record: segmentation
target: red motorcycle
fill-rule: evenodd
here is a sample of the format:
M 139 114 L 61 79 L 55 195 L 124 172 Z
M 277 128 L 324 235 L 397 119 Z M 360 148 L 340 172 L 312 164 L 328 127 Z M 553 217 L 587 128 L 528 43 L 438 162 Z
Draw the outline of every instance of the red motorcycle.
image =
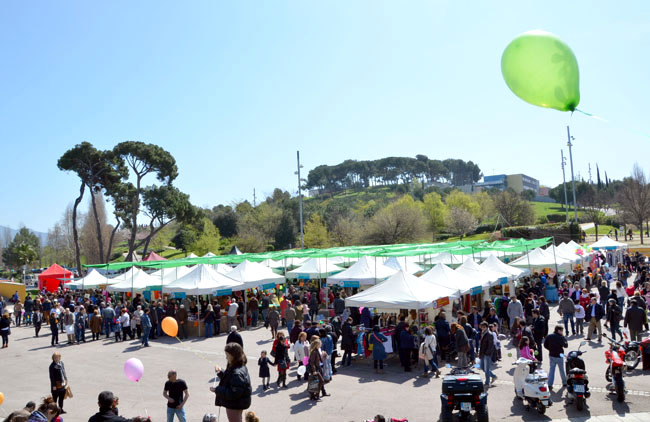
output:
M 625 358 L 626 353 L 623 345 L 610 338 L 605 334 L 603 336 L 608 339 L 610 345 L 609 349 L 605 351 L 606 362 L 608 366 L 605 374 L 606 378 L 609 383 L 606 388 L 612 393 L 616 393 L 618 402 L 623 402 L 625 399 L 625 384 L 623 379 L 623 375 L 626 369 Z

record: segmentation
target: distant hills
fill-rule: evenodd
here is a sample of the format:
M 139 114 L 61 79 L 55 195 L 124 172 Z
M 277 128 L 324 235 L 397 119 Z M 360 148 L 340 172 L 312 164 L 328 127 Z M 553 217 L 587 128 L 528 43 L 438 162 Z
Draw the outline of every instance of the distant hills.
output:
M 46 233 L 35 231 L 30 229 L 35 235 L 39 237 L 41 247 L 42 247 L 47 245 L 48 234 Z M 11 239 L 14 239 L 13 238 L 18 231 L 17 229 L 13 229 L 9 227 L 1 225 L 0 226 L 0 233 L 3 233 L 8 230 L 11 235 Z

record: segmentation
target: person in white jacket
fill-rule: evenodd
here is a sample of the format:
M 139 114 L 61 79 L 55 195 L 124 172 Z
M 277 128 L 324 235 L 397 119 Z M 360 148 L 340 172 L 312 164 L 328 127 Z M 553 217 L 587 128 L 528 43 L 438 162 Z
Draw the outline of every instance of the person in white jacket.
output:
M 307 339 L 307 335 L 305 332 L 301 332 L 298 337 L 298 339 L 294 345 L 294 350 L 295 358 L 298 363 L 298 368 L 304 364 L 303 361 L 306 356 L 309 356 L 309 343 Z M 301 381 L 301 375 L 297 375 L 297 379 Z M 306 375 L 304 379 L 307 379 Z
M 423 377 L 428 377 L 429 375 L 428 367 L 430 364 L 431 372 L 435 373 L 436 378 L 440 377 L 440 372 L 437 366 L 435 361 L 436 355 L 437 341 L 435 335 L 433 335 L 433 329 L 430 327 L 426 327 L 424 331 L 425 337 L 420 349 L 424 362 L 424 370 Z

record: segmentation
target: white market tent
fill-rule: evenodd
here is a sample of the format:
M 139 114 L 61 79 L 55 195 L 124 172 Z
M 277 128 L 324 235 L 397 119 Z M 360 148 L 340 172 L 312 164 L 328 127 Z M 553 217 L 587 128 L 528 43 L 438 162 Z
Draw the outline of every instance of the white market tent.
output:
M 198 295 L 215 294 L 220 290 L 242 290 L 243 283 L 232 279 L 214 270 L 211 265 L 199 264 L 187 274 L 166 286 L 165 290 L 172 293 L 181 292 L 193 295 Z
M 495 256 L 489 256 L 480 266 L 481 268 L 487 270 L 500 274 L 502 274 L 502 277 L 506 277 L 510 280 L 513 280 L 523 276 L 529 272 L 527 269 L 516 268 L 502 262 Z
M 565 260 L 569 261 L 574 264 L 580 262 L 581 257 L 574 253 L 572 254 L 567 253 L 564 248 L 557 247 L 554 245 L 550 245 L 544 250 L 553 257 L 554 252 L 556 258 L 561 258 Z M 558 263 L 559 265 L 559 260 Z
M 284 268 L 284 260 L 277 260 L 267 259 L 265 260 L 260 262 L 260 264 L 270 268 L 275 269 Z
M 422 282 L 419 278 L 402 271 L 400 271 L 384 281 L 363 291 L 345 299 L 346 306 L 359 307 L 363 306 L 386 309 L 424 309 L 432 307 L 434 302 L 454 293 L 448 289 L 438 288 L 430 283 Z
M 558 265 L 568 264 L 572 262 L 557 255 L 554 257 L 552 252 L 543 250 L 540 248 L 536 248 L 525 255 L 509 263 L 509 265 L 521 267 L 548 268 Z
M 191 253 L 185 258 L 198 258 L 198 256 L 196 254 L 192 253 Z
M 246 289 L 260 287 L 263 289 L 275 287 L 276 284 L 281 284 L 285 283 L 285 277 L 274 273 L 271 269 L 260 264 L 245 260 L 226 275 L 228 277 L 244 284 L 243 288 Z
M 416 274 L 425 270 L 419 265 L 412 260 L 406 259 L 409 257 L 398 257 L 394 256 L 389 258 L 385 261 L 383 265 L 394 269 L 397 271 L 403 270 L 411 274 Z
M 95 269 L 91 269 L 84 278 L 77 279 L 67 284 L 66 283 L 66 287 L 83 289 L 93 289 L 101 286 L 115 284 L 119 282 L 119 280 L 108 278 L 101 274 Z
M 451 265 L 458 265 L 462 264 L 463 260 L 461 256 L 455 255 L 448 252 L 442 252 L 432 257 L 425 260 L 426 263 L 434 265 L 440 264 Z
M 343 268 L 333 263 L 328 259 L 324 258 L 310 258 L 299 267 L 286 273 L 286 277 L 290 279 L 319 279 L 326 278 L 329 276 L 343 271 Z
M 468 278 L 470 278 L 480 282 L 484 289 L 486 289 L 492 286 L 499 284 L 499 279 L 503 278 L 502 274 L 482 267 L 473 260 L 472 259 L 468 259 L 454 271 Z
M 213 257 L 217 256 L 215 254 L 211 252 L 207 252 L 204 256 L 203 254 L 203 257 Z
M 160 285 L 160 280 L 155 278 L 136 267 L 132 267 L 129 271 L 113 279 L 120 280 L 119 283 L 108 286 L 107 290 L 110 292 L 119 292 L 142 291 L 149 287 L 158 286 Z
M 477 280 L 474 280 L 461 273 L 460 274 L 444 264 L 438 264 L 421 276 L 420 279 L 429 283 L 449 289 L 454 290 L 457 294 L 469 294 L 467 293 L 477 294 L 483 292 L 483 286 L 481 282 Z
M 607 236 L 603 236 L 597 241 L 590 245 L 589 246 L 593 249 L 597 250 L 598 249 L 612 250 L 622 248 L 627 248 L 628 244 L 616 241 L 617 240 L 612 239 Z
M 397 270 L 383 265 L 376 260 L 364 255 L 361 259 L 344 271 L 338 273 L 327 277 L 327 283 L 332 284 L 345 285 L 345 282 L 358 283 L 357 287 L 361 285 L 373 285 L 386 279 L 395 274 Z
M 192 268 L 185 266 L 178 266 L 180 267 L 166 268 L 162 268 L 149 274 L 149 275 L 157 280 L 157 286 L 165 286 L 174 281 L 184 276 L 193 270 Z
M 216 264 L 212 265 L 212 268 L 216 271 L 224 275 L 225 275 L 232 271 L 233 269 L 234 268 L 228 265 L 219 263 L 220 264 Z

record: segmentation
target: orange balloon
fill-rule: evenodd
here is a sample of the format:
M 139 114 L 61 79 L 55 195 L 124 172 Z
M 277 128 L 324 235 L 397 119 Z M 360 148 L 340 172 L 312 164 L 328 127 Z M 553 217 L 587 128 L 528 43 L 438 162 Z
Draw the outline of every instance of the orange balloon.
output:
M 1 391 L 0 393 L 0 405 L 2 405 L 4 401 L 4 395 Z
M 178 333 L 178 325 L 176 320 L 172 317 L 165 317 L 162 321 L 162 329 L 165 333 L 166 334 L 172 337 L 176 337 Z

